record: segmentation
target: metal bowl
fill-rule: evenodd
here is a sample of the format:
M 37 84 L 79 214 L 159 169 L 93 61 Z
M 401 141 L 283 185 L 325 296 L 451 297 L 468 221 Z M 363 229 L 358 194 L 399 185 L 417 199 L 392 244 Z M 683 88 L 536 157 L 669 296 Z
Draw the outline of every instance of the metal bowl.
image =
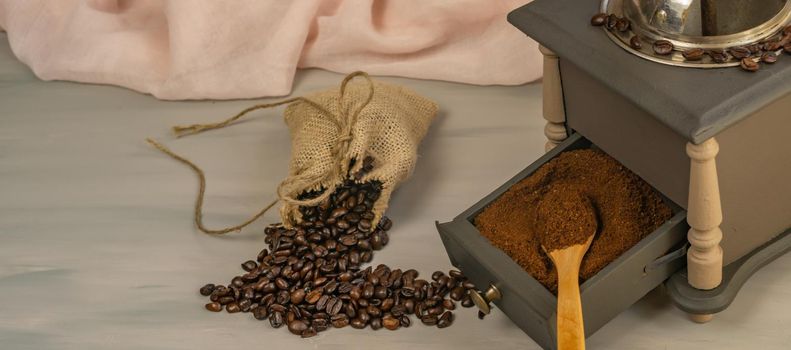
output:
M 791 0 L 756 0 L 752 1 L 738 0 L 603 0 L 601 7 L 602 12 L 625 18 L 631 22 L 631 30 L 624 32 L 613 30 L 607 31 L 611 39 L 629 51 L 650 60 L 671 65 L 706 68 L 711 68 L 738 65 L 738 59 L 723 63 L 715 63 L 708 57 L 699 61 L 686 61 L 680 51 L 696 48 L 707 50 L 725 50 L 737 46 L 745 46 L 766 41 L 777 35 L 791 20 Z M 670 55 L 659 55 L 653 52 L 650 44 L 658 40 L 669 40 L 677 50 Z M 638 36 L 644 42 L 649 44 L 640 49 L 630 48 L 629 41 L 634 36 Z

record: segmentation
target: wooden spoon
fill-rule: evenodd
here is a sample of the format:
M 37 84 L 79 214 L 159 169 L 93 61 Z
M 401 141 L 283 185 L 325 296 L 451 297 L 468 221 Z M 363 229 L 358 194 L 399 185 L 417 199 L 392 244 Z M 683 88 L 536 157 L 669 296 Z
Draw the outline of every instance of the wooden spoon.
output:
M 557 334 L 558 350 L 571 350 L 576 349 L 585 350 L 585 336 L 579 285 L 579 272 L 582 259 L 592 243 L 595 232 L 592 233 L 585 243 L 571 246 L 567 248 L 550 251 L 547 253 L 555 265 L 558 277 Z
M 557 334 L 558 350 L 585 350 L 585 336 L 579 286 L 579 273 L 582 260 L 589 248 L 596 233 L 597 225 L 596 213 L 588 197 L 571 188 L 557 186 L 550 189 L 544 197 L 538 207 L 538 220 L 539 228 L 543 234 L 540 238 L 542 248 L 549 256 L 556 268 L 558 277 Z

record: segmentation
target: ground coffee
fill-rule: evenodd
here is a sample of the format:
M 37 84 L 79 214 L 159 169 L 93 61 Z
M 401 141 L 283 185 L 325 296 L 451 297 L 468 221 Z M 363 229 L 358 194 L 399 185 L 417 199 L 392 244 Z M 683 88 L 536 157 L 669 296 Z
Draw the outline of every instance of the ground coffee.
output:
M 557 276 L 553 264 L 541 247 L 537 218 L 539 204 L 551 189 L 573 188 L 587 196 L 595 207 L 599 229 L 587 254 L 583 260 L 580 272 L 581 282 L 591 277 L 650 233 L 671 217 L 672 212 L 654 189 L 611 157 L 598 150 L 587 149 L 564 152 L 512 187 L 477 216 L 474 223 L 481 233 L 494 245 L 501 249 L 554 294 L 557 288 Z
M 585 243 L 597 231 L 597 221 L 595 212 L 589 198 L 577 187 L 555 185 L 550 188 L 540 203 L 537 209 L 537 225 L 540 243 L 547 252 L 566 248 L 571 246 Z

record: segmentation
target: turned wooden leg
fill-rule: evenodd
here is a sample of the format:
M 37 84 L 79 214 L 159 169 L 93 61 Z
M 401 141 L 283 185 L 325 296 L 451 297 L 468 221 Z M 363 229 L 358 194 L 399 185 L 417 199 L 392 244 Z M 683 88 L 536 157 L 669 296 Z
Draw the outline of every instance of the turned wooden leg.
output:
M 719 150 L 719 146 L 715 139 L 711 138 L 698 145 L 688 143 L 686 149 L 691 161 L 687 220 L 691 228 L 688 232 L 688 237 L 691 247 L 687 253 L 688 273 L 688 281 L 691 286 L 698 289 L 707 290 L 718 287 L 722 279 L 723 255 L 722 249 L 719 244 L 723 235 L 719 227 L 722 220 L 722 213 L 715 158 Z M 703 323 L 711 321 L 711 315 L 691 315 L 694 322 Z
M 547 123 L 544 131 L 548 140 L 545 146 L 545 151 L 549 151 L 568 137 L 565 125 L 566 120 L 563 99 L 562 85 L 561 81 L 557 55 L 546 47 L 540 46 L 539 49 L 544 56 L 543 67 L 543 81 L 542 85 L 543 93 L 543 116 Z

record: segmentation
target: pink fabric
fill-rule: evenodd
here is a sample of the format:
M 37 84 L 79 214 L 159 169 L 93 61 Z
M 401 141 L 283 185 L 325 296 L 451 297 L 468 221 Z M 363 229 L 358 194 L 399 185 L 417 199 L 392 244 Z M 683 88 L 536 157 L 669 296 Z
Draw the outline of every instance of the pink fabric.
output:
M 455 81 L 474 84 L 521 84 L 539 78 L 541 73 L 540 56 L 535 43 L 506 22 L 506 13 L 529 0 L 261 0 L 239 1 L 189 0 L 0 0 L 0 27 L 5 28 L 14 54 L 44 80 L 65 80 L 120 85 L 164 99 L 225 99 L 288 95 L 297 68 L 316 67 L 344 73 L 363 69 L 372 74 Z

